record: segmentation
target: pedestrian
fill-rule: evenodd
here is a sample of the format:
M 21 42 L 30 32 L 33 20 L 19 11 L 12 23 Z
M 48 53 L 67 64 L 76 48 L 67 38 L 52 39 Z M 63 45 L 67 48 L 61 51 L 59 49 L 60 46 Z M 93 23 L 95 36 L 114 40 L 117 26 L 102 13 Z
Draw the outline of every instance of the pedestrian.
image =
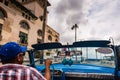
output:
M 47 59 L 45 62 L 45 66 L 46 66 L 45 70 L 45 74 L 44 76 L 34 68 L 33 68 L 29 66 L 22 65 L 24 56 L 26 51 L 27 51 L 27 47 L 23 46 L 21 46 L 15 42 L 9 42 L 5 44 L 0 48 L 0 56 L 2 64 L 0 67 L 0 80 L 50 80 L 51 78 L 50 68 L 49 68 L 51 63 L 52 63 L 50 59 Z

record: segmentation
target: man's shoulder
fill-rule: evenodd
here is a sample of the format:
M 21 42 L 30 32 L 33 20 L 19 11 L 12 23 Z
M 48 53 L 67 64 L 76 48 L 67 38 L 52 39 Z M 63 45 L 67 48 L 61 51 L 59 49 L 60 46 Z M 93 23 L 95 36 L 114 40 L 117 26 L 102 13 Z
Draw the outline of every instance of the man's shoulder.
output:
M 28 77 L 29 78 L 33 78 L 33 80 L 38 80 L 38 79 L 42 80 L 46 80 L 42 75 L 42 74 L 38 72 L 35 68 L 28 66 L 16 64 L 4 64 L 6 65 L 1 65 L 0 68 L 0 73 L 4 73 L 6 74 L 6 71 L 9 75 L 10 74 L 14 76 L 17 76 L 19 75 L 17 75 L 19 72 L 20 75 L 19 76 L 24 76 Z M 30 76 L 28 75 L 32 75 L 32 77 Z M 16 74 L 12 74 L 15 73 L 16 73 Z M 0 74 L 1 75 L 3 74 Z M 1 79 L 0 78 L 0 80 L 1 80 Z
M 5 65 L 1 65 L 0 68 L 1 69 L 16 69 L 14 68 L 19 69 L 31 69 L 31 67 L 29 66 L 17 64 L 3 64 Z
M 31 74 L 34 73 L 38 73 L 38 71 L 34 68 L 29 66 L 17 64 L 4 64 L 6 65 L 1 65 L 0 68 L 0 72 L 3 71 L 17 71 L 30 72 Z

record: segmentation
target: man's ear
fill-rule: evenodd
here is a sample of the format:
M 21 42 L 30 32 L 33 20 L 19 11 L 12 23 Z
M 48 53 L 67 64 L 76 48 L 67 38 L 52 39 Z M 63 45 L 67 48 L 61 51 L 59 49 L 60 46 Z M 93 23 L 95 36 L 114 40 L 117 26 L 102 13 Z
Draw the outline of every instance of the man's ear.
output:
M 17 56 L 17 60 L 20 61 L 21 61 L 21 55 L 19 53 Z
M 16 58 L 18 64 L 22 64 L 23 62 L 23 55 L 22 54 L 18 54 Z

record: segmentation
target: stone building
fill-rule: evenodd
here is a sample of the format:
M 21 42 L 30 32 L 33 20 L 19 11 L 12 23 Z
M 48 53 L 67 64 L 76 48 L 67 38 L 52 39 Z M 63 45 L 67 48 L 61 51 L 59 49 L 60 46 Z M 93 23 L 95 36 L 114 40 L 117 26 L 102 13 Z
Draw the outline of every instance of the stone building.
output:
M 44 5 L 43 0 L 0 0 L 0 45 L 2 45 L 7 42 L 12 41 L 18 42 L 19 44 L 24 45 L 31 49 L 31 46 L 32 44 L 41 43 L 42 39 L 43 29 L 43 19 Z M 57 32 L 48 25 L 46 25 L 45 32 L 45 37 L 44 42 L 59 42 L 59 36 L 60 36 L 58 32 Z M 49 4 L 51 3 L 47 2 L 47 7 L 51 5 Z M 48 10 L 47 13 L 48 15 Z M 47 21 L 46 22 L 47 24 Z
M 46 37 L 45 35 L 45 42 L 59 42 L 60 38 L 59 40 L 59 33 L 58 33 L 48 25 L 47 25 L 45 33 Z

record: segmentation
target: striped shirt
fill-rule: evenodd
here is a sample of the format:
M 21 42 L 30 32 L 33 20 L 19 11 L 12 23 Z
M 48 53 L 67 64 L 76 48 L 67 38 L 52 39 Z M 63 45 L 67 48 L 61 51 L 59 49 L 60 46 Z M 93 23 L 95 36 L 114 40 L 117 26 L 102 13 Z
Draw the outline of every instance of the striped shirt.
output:
M 35 69 L 31 67 L 17 64 L 7 64 L 0 66 L 0 80 L 47 80 L 42 76 L 43 75 L 39 73 L 41 72 L 39 72 Z

